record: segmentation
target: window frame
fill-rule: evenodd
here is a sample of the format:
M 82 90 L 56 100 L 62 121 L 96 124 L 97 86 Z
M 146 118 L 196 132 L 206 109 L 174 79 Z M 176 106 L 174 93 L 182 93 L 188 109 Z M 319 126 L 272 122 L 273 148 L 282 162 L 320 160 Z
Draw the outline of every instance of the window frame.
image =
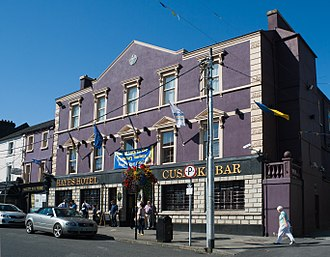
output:
M 26 183 L 30 183 L 31 181 L 32 165 L 31 163 L 25 163 L 24 168 L 24 182 Z
M 100 206 L 100 201 L 101 195 L 100 188 L 91 188 L 87 189 L 80 189 L 80 201 L 81 205 L 86 199 L 86 201 L 91 206 L 95 205 Z
M 216 181 L 214 185 L 214 207 L 216 211 L 230 211 L 245 210 L 245 180 L 232 180 L 228 181 Z M 228 198 L 232 201 L 227 202 Z M 222 198 L 223 202 L 220 202 Z M 235 188 L 239 190 L 234 190 Z M 226 209 L 226 206 L 230 206 L 228 207 Z M 235 206 L 235 208 L 232 207 Z M 230 189 L 228 190 L 225 189 Z
M 92 166 L 92 172 L 99 172 L 104 170 L 104 152 L 103 145 L 102 147 L 98 149 L 94 147 L 93 150 L 93 154 L 92 163 L 91 168 Z M 96 163 L 100 158 L 101 160 L 101 167 L 100 169 L 96 169 Z M 96 155 L 97 151 L 101 151 L 99 150 L 103 151 L 101 153 L 101 155 Z
M 189 211 L 189 195 L 186 194 L 187 185 L 189 185 L 186 183 L 184 184 L 169 184 L 161 185 L 161 207 L 162 211 Z M 194 197 L 192 197 L 192 211 L 194 208 Z
M 32 152 L 34 149 L 34 135 L 29 135 L 27 136 L 26 147 L 26 152 Z
M 70 107 L 69 124 L 69 128 L 72 129 L 78 128 L 80 124 L 80 112 L 81 106 L 79 102 L 77 101 L 70 103 Z M 78 112 L 75 116 L 74 113 L 74 108 L 77 108 L 77 112 Z
M 141 83 L 143 80 L 143 78 L 139 76 L 126 80 L 121 82 L 121 84 L 123 88 L 123 115 L 132 114 L 137 113 L 139 110 L 139 101 L 140 95 Z M 132 100 L 129 99 L 129 90 L 133 88 L 136 88 L 136 97 Z M 135 107 L 136 108 L 132 111 L 129 110 L 130 103 L 134 103 L 132 102 L 136 102 Z
M 78 152 L 76 148 L 74 147 L 68 147 L 67 152 L 67 160 L 66 167 L 67 173 L 68 175 L 73 174 L 77 174 L 78 170 Z M 74 163 L 75 161 L 75 172 L 71 172 L 70 167 L 72 167 L 71 163 Z M 74 150 L 75 152 L 75 160 L 71 159 L 71 154 Z
M 106 120 L 106 114 L 107 100 L 106 96 L 102 95 L 100 95 L 96 97 L 95 102 L 95 118 L 96 122 L 101 122 Z M 100 104 L 102 99 L 104 99 L 104 106 L 100 106 L 102 105 Z
M 7 154 L 9 155 L 13 155 L 14 153 L 14 141 L 12 141 L 8 143 L 8 149 Z
M 11 177 L 12 177 L 11 171 L 13 167 L 13 164 L 11 163 L 7 163 L 6 177 L 6 181 L 11 181 Z
M 218 94 L 222 95 L 223 89 L 223 65 L 221 65 L 223 57 L 223 53 L 218 54 L 220 55 L 213 56 L 213 66 L 216 65 L 218 66 L 218 74 L 215 76 L 213 73 L 214 68 L 212 71 L 212 82 L 214 78 L 218 78 L 218 91 L 213 90 L 213 94 L 215 95 Z M 200 95 L 202 96 L 206 96 L 207 94 L 207 84 L 208 80 L 207 77 L 208 75 L 207 68 L 202 74 L 200 85 Z M 212 83 L 212 89 L 213 87 L 213 81 Z
M 46 163 L 46 161 L 41 161 L 41 163 L 42 164 L 38 165 L 38 182 L 42 182 L 43 180 L 43 172 L 44 174 L 47 170 Z
M 200 137 L 200 160 L 206 160 L 207 156 L 207 141 L 205 142 L 204 138 L 206 132 L 206 138 L 207 136 L 207 131 L 208 133 L 207 126 L 207 122 L 208 121 L 204 120 L 202 122 L 201 120 Z M 212 125 L 217 124 L 218 124 L 218 136 L 217 138 L 213 137 L 213 143 L 214 141 L 218 141 L 218 150 L 219 154 L 216 156 L 213 151 L 214 157 L 215 158 L 222 158 L 223 156 L 223 133 L 222 124 L 220 121 L 220 119 L 216 118 L 218 119 L 213 119 Z M 214 136 L 215 133 L 213 128 L 213 136 Z
M 167 164 L 171 164 L 176 162 L 177 144 L 177 139 L 176 132 L 174 128 L 166 128 L 158 130 L 158 139 L 159 143 L 157 145 L 157 155 L 158 165 Z M 164 140 L 163 133 L 173 132 L 173 145 L 171 146 L 165 147 L 165 149 L 172 147 L 173 149 L 173 160 L 170 162 L 164 162 L 164 151 L 163 138 Z
M 41 138 L 41 145 L 40 149 L 47 149 L 48 147 L 48 141 L 49 131 L 44 131 L 43 133 L 42 131 Z M 46 139 L 45 137 L 46 134 Z
M 158 70 L 157 71 L 159 78 L 160 87 L 159 92 L 159 106 L 163 106 L 168 104 L 170 104 L 165 102 L 165 78 L 169 77 L 170 76 L 174 76 L 174 93 L 173 102 L 177 102 L 178 96 L 179 79 L 178 78 L 180 70 L 182 67 L 180 64 L 176 64 L 171 66 L 163 68 L 162 68 Z

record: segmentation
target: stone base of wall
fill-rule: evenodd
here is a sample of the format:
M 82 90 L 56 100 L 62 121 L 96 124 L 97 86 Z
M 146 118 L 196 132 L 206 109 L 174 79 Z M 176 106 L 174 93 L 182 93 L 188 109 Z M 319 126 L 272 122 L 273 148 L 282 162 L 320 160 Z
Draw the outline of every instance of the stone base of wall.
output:
M 217 234 L 223 234 L 242 235 L 249 235 L 260 236 L 264 236 L 264 230 L 262 225 L 215 225 L 214 228 L 214 233 Z M 202 233 L 206 233 L 206 225 L 204 224 L 192 224 L 192 233 L 195 232 Z M 173 226 L 173 230 L 176 231 L 187 231 L 187 234 L 189 230 L 188 228 L 188 224 L 182 224 L 174 223 Z

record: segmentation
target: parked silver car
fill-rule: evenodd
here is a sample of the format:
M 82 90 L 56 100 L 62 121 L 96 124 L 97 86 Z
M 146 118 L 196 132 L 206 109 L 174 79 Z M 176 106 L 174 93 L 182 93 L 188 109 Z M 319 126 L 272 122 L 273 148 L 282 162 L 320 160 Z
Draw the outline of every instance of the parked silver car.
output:
M 40 231 L 49 232 L 53 233 L 57 239 L 63 235 L 81 235 L 94 236 L 97 232 L 98 227 L 96 222 L 82 217 L 78 212 L 73 209 L 62 208 L 54 207 L 47 207 L 39 209 L 37 212 L 32 213 L 28 213 L 25 220 L 26 232 L 30 234 L 36 231 Z
M 10 204 L 0 203 L 0 225 L 19 225 L 24 226 L 25 219 L 26 215 L 24 212 L 14 205 Z

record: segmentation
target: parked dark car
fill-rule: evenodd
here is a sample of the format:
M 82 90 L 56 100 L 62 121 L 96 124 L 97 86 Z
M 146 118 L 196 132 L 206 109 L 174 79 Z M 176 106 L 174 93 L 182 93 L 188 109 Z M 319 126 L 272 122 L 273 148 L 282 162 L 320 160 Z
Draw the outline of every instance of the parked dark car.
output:
M 0 203 L 0 225 L 9 225 L 24 226 L 25 219 L 26 215 L 24 212 L 14 205 L 12 204 Z
M 44 207 L 33 213 L 28 213 L 25 220 L 26 232 L 30 234 L 34 233 L 36 231 L 40 231 L 53 233 L 56 238 L 58 238 L 64 235 L 76 235 L 93 236 L 97 234 L 98 227 L 95 221 L 88 219 L 82 217 L 76 210 L 67 208 L 49 207 Z

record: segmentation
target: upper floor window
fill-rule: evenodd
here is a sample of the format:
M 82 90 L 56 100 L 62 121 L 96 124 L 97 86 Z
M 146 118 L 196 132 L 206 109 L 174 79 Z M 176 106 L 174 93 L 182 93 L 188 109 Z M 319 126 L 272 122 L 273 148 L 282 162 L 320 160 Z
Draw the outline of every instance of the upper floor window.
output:
M 179 72 L 182 67 L 180 64 L 176 64 L 169 67 L 163 68 L 157 71 L 157 72 L 160 77 L 160 83 L 161 85 L 160 90 L 160 94 L 159 98 L 160 100 L 159 104 L 162 105 L 168 104 L 171 100 L 171 102 L 176 102 L 177 98 L 178 84 L 178 76 Z
M 31 135 L 27 137 L 27 151 L 29 152 L 33 151 L 34 145 L 34 135 Z
M 128 151 L 129 150 L 134 150 L 136 147 L 135 141 L 133 137 L 131 138 L 125 138 L 123 139 L 124 145 L 124 150 Z
M 46 171 L 46 163 L 47 162 L 43 161 L 39 164 L 39 170 L 38 181 L 41 182 L 43 181 L 43 175 Z
M 76 103 L 69 106 L 71 107 L 70 112 L 70 128 L 77 128 L 79 125 L 80 106 L 78 105 L 80 104 Z
M 8 154 L 10 155 L 14 153 L 14 142 L 9 142 L 8 145 Z
M 98 97 L 96 103 L 96 119 L 97 121 L 101 121 L 105 120 L 106 116 L 106 100 L 105 96 L 100 96 L 102 97 Z
M 106 87 L 94 91 L 94 118 L 96 121 L 97 122 L 103 121 L 106 119 L 107 105 L 108 95 L 110 91 L 110 88 Z
M 174 137 L 174 132 L 173 130 L 171 131 L 167 131 L 161 132 L 161 146 L 160 151 L 161 151 L 160 155 L 161 161 L 162 164 L 167 163 L 173 163 L 175 160 L 175 156 Z
M 7 168 L 6 181 L 11 181 L 11 176 L 12 166 L 13 165 L 9 164 L 8 163 Z
M 69 148 L 68 151 L 68 157 L 67 166 L 68 174 L 77 173 L 77 152 L 76 148 Z
M 24 182 L 27 183 L 31 182 L 31 163 L 26 163 L 24 169 L 25 167 L 24 172 Z
M 138 111 L 138 90 L 137 86 L 133 86 L 127 89 L 127 112 L 128 114 L 133 113 Z
M 93 170 L 95 171 L 99 171 L 103 169 L 103 147 L 99 148 L 95 148 L 94 146 L 94 153 Z
M 48 147 L 48 138 L 49 132 L 47 131 L 43 132 L 42 134 L 41 149 L 44 149 Z
M 212 80 L 212 84 L 213 94 L 221 93 L 222 89 L 222 65 L 220 65 L 221 61 L 221 53 L 219 56 L 215 56 L 213 60 L 212 71 L 212 77 L 211 75 Z M 204 70 L 202 74 L 202 79 L 200 84 L 201 88 L 201 94 L 206 96 L 207 92 L 208 84 L 207 86 L 209 75 L 210 77 L 209 71 L 206 66 L 203 66 Z
M 212 125 L 213 127 L 213 140 L 212 138 L 213 144 L 213 156 L 215 157 L 219 157 L 219 148 L 220 150 L 219 144 L 220 140 L 219 135 L 219 122 L 218 120 L 214 120 Z M 203 141 L 202 146 L 203 144 L 203 159 L 205 160 L 208 155 L 208 136 L 207 123 L 205 122 L 203 122 L 202 127 Z
M 138 112 L 139 96 L 139 94 L 142 78 L 138 76 L 128 80 L 122 82 L 122 84 L 124 88 L 124 114 L 129 114 Z
M 223 111 L 213 108 L 213 117 L 212 128 L 213 136 L 212 140 L 213 144 L 213 156 L 216 158 L 223 157 L 223 136 L 224 130 L 223 130 L 225 122 L 229 115 Z M 208 128 L 207 123 L 208 111 L 209 110 L 205 109 L 194 118 L 200 122 L 200 147 L 199 152 L 200 160 L 206 159 L 208 154 Z

